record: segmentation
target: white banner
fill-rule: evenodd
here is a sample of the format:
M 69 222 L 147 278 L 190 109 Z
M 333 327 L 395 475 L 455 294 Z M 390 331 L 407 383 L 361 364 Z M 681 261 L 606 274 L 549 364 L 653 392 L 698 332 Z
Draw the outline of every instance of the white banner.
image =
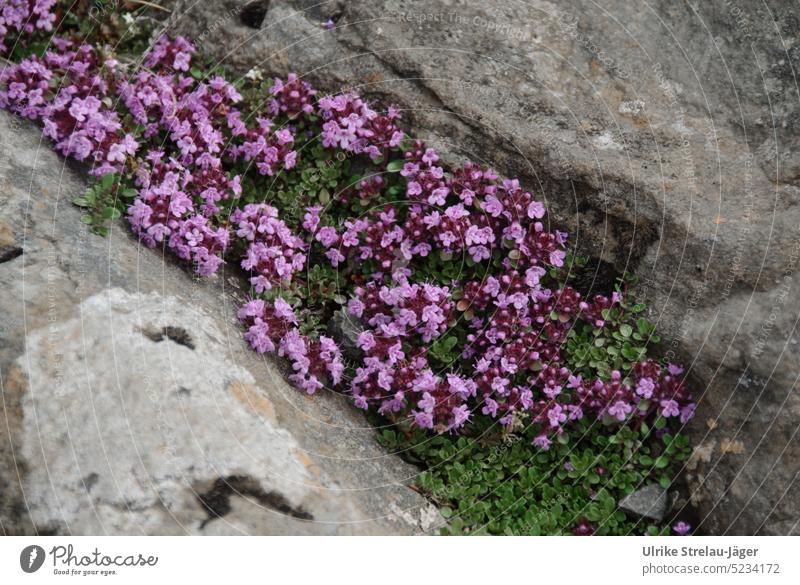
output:
M 349 585 L 365 584 L 464 583 L 560 583 L 604 583 L 679 582 L 726 583 L 799 583 L 798 538 L 788 537 L 605 537 L 416 537 L 31 537 L 0 537 L 0 583 L 82 583 L 86 582 L 131 583 L 178 583 L 194 577 L 206 582 L 252 579 L 268 583 L 312 583 L 345 582 Z

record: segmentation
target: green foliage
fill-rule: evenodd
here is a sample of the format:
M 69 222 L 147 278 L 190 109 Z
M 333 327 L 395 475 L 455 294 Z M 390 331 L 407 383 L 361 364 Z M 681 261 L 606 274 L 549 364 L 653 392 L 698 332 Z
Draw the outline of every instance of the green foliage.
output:
M 618 508 L 618 503 L 624 496 L 649 483 L 669 484 L 683 461 L 690 454 L 686 437 L 666 434 L 659 440 L 649 428 L 607 427 L 596 421 L 581 421 L 567 440 L 555 442 L 548 452 L 535 449 L 529 444 L 533 437 L 524 431 L 505 435 L 491 426 L 482 426 L 474 436 L 456 438 L 446 435 L 431 438 L 419 431 L 407 434 L 391 430 L 383 430 L 379 439 L 389 449 L 427 467 L 416 480 L 418 488 L 440 506 L 448 525 L 442 530 L 443 534 L 512 534 L 517 535 L 570 534 L 581 521 L 589 523 L 597 535 L 614 535 L 660 533 L 669 529 L 637 520 Z
M 82 218 L 83 223 L 89 225 L 94 233 L 105 236 L 108 232 L 108 223 L 112 220 L 119 218 L 127 207 L 133 200 L 137 193 L 135 189 L 122 186 L 117 175 L 113 174 L 107 174 L 92 184 L 83 195 L 73 199 L 72 203 L 86 211 Z
M 511 433 L 503 430 L 496 422 L 475 412 L 468 436 L 431 435 L 402 423 L 380 433 L 380 442 L 422 468 L 416 487 L 438 505 L 447 522 L 443 534 L 571 534 L 579 524 L 589 525 L 596 534 L 667 534 L 668 527 L 653 525 L 630 516 L 618 508 L 620 500 L 645 484 L 658 483 L 667 489 L 689 453 L 688 439 L 680 434 L 670 434 L 662 417 L 649 424 L 636 418 L 621 426 L 594 420 L 579 420 L 546 451 L 532 447 L 533 433 L 520 418 Z M 385 166 L 325 150 L 314 132 L 307 142 L 295 144 L 299 156 L 293 171 L 268 178 L 246 170 L 246 162 L 230 172 L 243 175 L 241 198 L 220 202 L 225 217 L 233 205 L 267 202 L 279 208 L 281 219 L 292 225 L 300 224 L 308 206 L 323 206 L 322 224 L 339 227 L 344 218 L 357 217 L 373 208 L 394 202 L 399 209 L 405 191 L 401 157 L 392 160 Z M 610 378 L 611 370 L 629 371 L 633 364 L 647 355 L 647 347 L 659 341 L 654 326 L 643 317 L 644 305 L 623 303 L 603 312 L 603 327 L 579 321 L 570 332 L 564 349 L 570 370 L 586 377 Z M 376 269 L 372 261 L 334 267 L 321 256 L 320 245 L 309 249 L 308 269 L 302 278 L 264 294 L 265 299 L 278 294 L 296 308 L 302 334 L 314 337 L 325 331 L 333 310 L 345 303 L 353 286 Z M 477 265 L 467 256 L 455 258 L 445 253 L 430 253 L 412 275 L 413 280 L 447 285 L 456 279 L 479 280 L 506 261 L 516 264 L 520 253 L 504 245 L 494 247 L 490 265 Z M 137 193 L 113 174 L 95 182 L 84 195 L 72 201 L 86 211 L 83 220 L 97 233 L 106 235 L 109 221 L 121 215 Z M 460 350 L 466 343 L 465 327 L 455 327 L 430 345 L 428 353 L 432 367 L 451 368 L 460 361 Z M 90 34 L 128 40 L 116 49 L 136 50 L 140 32 L 131 30 L 130 20 L 109 14 L 104 28 L 93 28 Z M 243 112 L 262 112 L 271 82 L 256 83 L 242 80 L 236 83 L 244 97 Z M 362 200 L 355 185 L 379 171 L 385 184 L 376 196 Z M 552 270 L 548 277 L 555 281 L 586 266 L 586 259 L 569 255 L 566 260 L 569 270 Z M 216 71 L 196 60 L 190 74 L 199 80 Z M 280 120 L 295 125 L 297 138 L 313 127 L 314 120 Z M 92 26 L 69 14 L 67 24 L 77 31 Z M 458 308 L 460 319 L 472 319 L 471 310 Z M 44 48 L 33 43 L 19 50 L 38 52 Z M 633 283 L 622 280 L 620 289 Z
M 599 535 L 669 534 L 669 526 L 658 526 L 630 516 L 618 508 L 619 502 L 627 495 L 647 484 L 656 483 L 668 490 L 691 450 L 686 436 L 668 432 L 665 418 L 659 417 L 650 425 L 636 417 L 623 426 L 585 419 L 576 423 L 568 435 L 562 435 L 546 452 L 531 446 L 534 435 L 519 420 L 513 433 L 507 433 L 486 417 L 476 416 L 470 436 L 439 435 L 433 438 L 418 430 L 385 430 L 379 435 L 383 445 L 424 469 L 417 480 L 417 488 L 439 505 L 448 523 L 442 534 L 512 534 L 516 535 L 571 534 L 582 521 Z M 659 342 L 654 326 L 641 316 L 645 306 L 624 302 L 603 314 L 604 326 L 596 327 L 580 321 L 570 333 L 566 348 L 567 360 L 572 370 L 588 377 L 610 378 L 611 370 L 628 371 L 634 362 L 646 356 L 648 345 Z M 458 338 L 453 333 L 432 344 L 429 354 L 445 365 L 457 360 Z M 635 284 L 627 278 L 619 282 L 620 289 Z M 569 259 L 581 267 L 582 259 Z
M 281 218 L 288 222 L 301 223 L 306 207 L 317 205 L 329 206 L 332 197 L 349 182 L 356 180 L 350 177 L 350 164 L 346 157 L 337 157 L 316 142 L 308 144 L 298 150 L 299 154 L 296 167 L 291 172 L 280 174 L 277 178 L 263 179 L 260 188 L 254 185 L 254 189 L 245 191 L 245 202 L 252 203 L 268 202 L 281 209 Z
M 613 370 L 618 370 L 624 374 L 630 371 L 633 364 L 646 358 L 648 346 L 659 343 L 660 338 L 655 332 L 655 326 L 642 316 L 636 316 L 644 311 L 644 304 L 629 304 L 624 300 L 616 307 L 602 311 L 604 327 L 597 327 L 585 322 L 581 322 L 569 332 L 566 348 L 567 356 L 573 371 L 586 375 L 596 375 L 608 381 Z
M 93 0 L 68 3 L 69 9 L 65 11 L 57 28 L 59 36 L 73 35 L 82 41 L 98 47 L 105 45 L 112 48 L 117 55 L 128 55 L 132 57 L 143 54 L 148 48 L 150 35 L 157 21 L 152 16 L 155 12 L 143 4 L 133 9 L 120 7 L 119 0 Z

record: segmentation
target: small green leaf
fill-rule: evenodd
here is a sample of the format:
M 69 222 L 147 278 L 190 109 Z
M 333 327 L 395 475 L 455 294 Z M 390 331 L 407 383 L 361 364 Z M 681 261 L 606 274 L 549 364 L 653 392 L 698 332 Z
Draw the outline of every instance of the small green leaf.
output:
M 108 191 L 112 188 L 114 184 L 116 179 L 116 174 L 110 173 L 103 176 L 100 181 L 100 185 L 104 191 Z
M 388 172 L 395 173 L 399 172 L 403 167 L 406 162 L 402 159 L 396 159 L 391 161 L 387 164 L 386 169 Z

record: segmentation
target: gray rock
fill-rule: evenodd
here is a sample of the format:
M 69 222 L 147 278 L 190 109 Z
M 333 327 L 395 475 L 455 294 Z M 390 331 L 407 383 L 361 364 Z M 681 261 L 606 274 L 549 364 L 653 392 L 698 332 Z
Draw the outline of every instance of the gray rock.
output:
M 649 484 L 624 497 L 619 504 L 620 508 L 637 516 L 649 518 L 659 522 L 663 519 L 666 513 L 668 504 L 668 492 L 656 484 Z
M 692 499 L 701 517 L 699 531 L 720 534 L 797 534 L 800 485 L 796 478 L 800 447 L 797 434 L 800 400 L 795 382 L 800 373 L 796 324 L 800 308 L 796 271 L 800 254 L 800 108 L 794 71 L 800 63 L 800 22 L 791 4 L 777 0 L 631 4 L 625 0 L 574 0 L 510 3 L 498 0 L 359 0 L 318 3 L 301 0 L 273 0 L 262 19 L 242 18 L 244 1 L 195 2 L 173 1 L 170 27 L 199 40 L 200 49 L 240 74 L 253 66 L 280 76 L 292 70 L 325 90 L 351 87 L 384 103 L 398 102 L 413 133 L 428 140 L 452 163 L 471 157 L 517 177 L 544 197 L 554 226 L 569 230 L 578 249 L 639 277 L 652 319 L 660 328 L 666 355 L 687 364 L 701 406 L 690 430 L 699 450 L 687 472 Z M 319 25 L 330 17 L 337 22 L 333 31 Z
M 334 313 L 330 323 L 329 331 L 333 337 L 339 344 L 344 354 L 350 359 L 356 360 L 363 354 L 357 344 L 359 336 L 365 329 L 359 319 L 349 313 L 345 307 L 342 307 Z
M 345 398 L 325 391 L 310 399 L 287 385 L 276 363 L 247 349 L 234 315 L 242 297 L 241 282 L 231 274 L 199 282 L 158 252 L 141 248 L 121 224 L 114 224 L 108 239 L 90 234 L 70 200 L 85 190 L 84 173 L 65 164 L 40 137 L 40 130 L 0 112 L 0 298 L 0 534 L 405 534 L 435 531 L 441 519 L 435 508 L 407 486 L 417 471 L 379 448 L 372 428 Z

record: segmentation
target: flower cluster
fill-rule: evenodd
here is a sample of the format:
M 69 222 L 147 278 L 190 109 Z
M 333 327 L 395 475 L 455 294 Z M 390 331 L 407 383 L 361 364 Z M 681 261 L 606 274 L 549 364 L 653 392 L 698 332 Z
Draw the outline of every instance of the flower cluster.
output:
M 160 69 L 186 72 L 190 69 L 192 55 L 196 54 L 196 48 L 188 40 L 181 36 L 171 39 L 165 35 L 162 35 L 153 46 L 148 53 L 144 61 L 145 66 L 152 69 Z
M 345 151 L 367 154 L 373 160 L 380 158 L 386 149 L 398 147 L 404 136 L 397 124 L 401 116 L 396 108 L 390 107 L 385 114 L 380 114 L 371 108 L 357 95 L 347 93 L 336 96 L 330 96 L 320 99 L 318 106 L 324 122 L 322 128 L 322 142 L 324 146 L 339 148 Z
M 42 60 L 37 57 L 33 56 L 24 60 L 17 65 L 5 67 L 0 73 L 0 91 L 0 106 L 24 118 L 32 120 L 39 120 L 47 103 L 50 81 L 53 77 L 53 73 Z
M 296 74 L 290 73 L 285 82 L 279 78 L 274 78 L 274 84 L 271 89 L 272 98 L 268 104 L 268 111 L 273 117 L 283 114 L 291 118 L 303 114 L 310 115 L 314 113 L 314 106 L 313 99 L 317 92 L 309 83 L 300 81 Z
M 42 58 L 32 56 L 0 73 L 0 106 L 39 123 L 62 155 L 93 163 L 97 176 L 132 168 L 137 195 L 126 212 L 131 228 L 146 246 L 163 245 L 203 276 L 216 273 L 232 249 L 251 278 L 254 297 L 239 310 L 247 342 L 258 352 L 275 352 L 292 364 L 291 382 L 308 393 L 344 382 L 344 367 L 337 342 L 323 334 L 304 335 L 298 315 L 279 293 L 298 282 L 297 274 L 318 259 L 346 275 L 349 311 L 365 328 L 357 340 L 361 355 L 348 385 L 356 404 L 437 432 L 456 431 L 478 414 L 510 428 L 523 420 L 536 431 L 535 445 L 545 450 L 572 422 L 590 416 L 612 424 L 658 416 L 686 423 L 695 409 L 678 367 L 645 360 L 606 378 L 575 375 L 562 347 L 576 326 L 604 327 L 607 313 L 624 302 L 622 294 L 586 298 L 551 274 L 566 264 L 566 233 L 545 229 L 545 206 L 514 179 L 502 179 L 491 169 L 469 162 L 448 172 L 434 149 L 404 137 L 396 107 L 381 114 L 352 92 L 322 98 L 315 104 L 316 90 L 293 74 L 273 82 L 265 112 L 250 109 L 236 87 L 220 76 L 200 81 L 188 74 L 195 48 L 187 39 L 163 36 L 144 59 L 148 69 L 127 78 L 112 59 L 104 60 L 92 47 L 58 39 Z M 306 211 L 296 227 L 279 202 L 240 204 L 243 185 L 261 187 L 298 165 L 298 152 L 317 138 L 329 154 L 363 155 L 354 167 L 367 170 L 341 190 L 342 197 L 319 206 L 303 197 L 290 203 Z M 51 1 L 10 1 L 0 12 L 0 33 L 49 27 Z M 403 205 L 391 201 L 391 193 L 407 195 Z M 250 186 L 248 202 L 257 196 Z
M 339 348 L 333 340 L 325 336 L 320 336 L 319 340 L 313 341 L 306 337 L 301 335 L 297 329 L 291 329 L 280 341 L 279 355 L 290 359 L 294 372 L 288 377 L 296 386 L 309 394 L 313 394 L 324 387 L 322 380 L 329 379 L 333 385 L 340 383 L 344 369 Z
M 477 387 L 474 382 L 452 373 L 443 377 L 435 375 L 426 356 L 425 345 L 440 338 L 454 322 L 455 309 L 449 288 L 426 284 L 410 284 L 402 274 L 396 274 L 400 284 L 394 287 L 380 286 L 373 282 L 355 290 L 356 295 L 348 304 L 349 312 L 371 327 L 359 335 L 358 345 L 364 353 L 363 366 L 357 369 L 350 388 L 358 406 L 365 409 L 371 404 L 376 405 L 382 414 L 408 412 L 419 427 L 439 430 L 454 430 L 459 428 L 469 419 L 470 411 L 467 401 L 475 395 Z
M 294 135 L 290 128 L 284 128 L 273 132 L 273 122 L 265 118 L 258 118 L 258 124 L 256 128 L 236 132 L 243 137 L 243 143 L 232 146 L 230 153 L 234 159 L 240 158 L 254 165 L 261 175 L 272 176 L 280 169 L 289 170 L 295 166 L 297 154 L 293 149 Z
M 152 172 L 140 169 L 137 181 L 141 187 L 137 197 L 128 210 L 128 219 L 132 229 L 146 246 L 153 247 L 162 242 L 169 240 L 171 236 L 187 218 L 194 215 L 194 205 L 191 197 L 184 192 L 181 187 L 186 180 L 187 172 L 173 160 L 166 163 L 160 162 L 161 153 L 151 155 L 154 161 Z
M 547 399 L 537 401 L 531 409 L 531 419 L 544 430 L 535 441 L 542 448 L 549 448 L 552 435 L 561 435 L 565 429 L 565 421 L 581 419 L 586 414 L 608 422 L 622 423 L 632 418 L 644 420 L 654 413 L 668 419 L 673 417 L 685 425 L 694 415 L 695 405 L 685 383 L 680 376 L 683 370 L 678 366 L 671 364 L 663 368 L 651 359 L 636 364 L 630 375 L 624 378 L 620 371 L 613 371 L 610 380 L 584 380 L 579 376 L 571 376 L 564 367 L 559 371 L 560 377 L 554 375 L 550 379 L 556 381 L 546 393 Z
M 252 274 L 251 283 L 257 293 L 263 293 L 282 281 L 289 282 L 294 274 L 304 268 L 306 257 L 304 252 L 305 246 L 303 240 L 295 235 L 278 216 L 278 209 L 266 204 L 248 204 L 244 208 L 235 210 L 231 217 L 231 222 L 236 229 L 235 236 L 248 243 L 240 266 Z
M 270 304 L 260 299 L 253 299 L 244 304 L 238 313 L 239 320 L 247 328 L 245 338 L 254 350 L 260 353 L 275 352 L 277 343 L 291 330 L 297 325 L 297 319 L 290 305 L 279 296 L 274 302 Z
M 111 61 L 102 62 L 94 49 L 85 43 L 74 49 L 69 41 L 56 40 L 43 59 L 33 56 L 24 59 L 20 64 L 5 68 L 0 74 L 0 106 L 29 119 L 43 122 L 45 136 L 53 140 L 56 150 L 65 156 L 92 163 L 92 174 L 100 176 L 121 170 L 128 159 L 136 153 L 139 145 L 130 133 L 124 132 L 118 115 L 108 104 L 107 98 L 112 88 L 115 63 Z M 49 88 L 54 87 L 60 88 L 56 91 Z
M 215 228 L 205 216 L 194 216 L 180 223 L 177 230 L 170 236 L 169 246 L 179 258 L 188 261 L 194 266 L 197 273 L 202 276 L 208 276 L 215 273 L 223 263 L 222 256 L 227 248 L 229 241 L 229 232 L 223 227 Z
M 317 340 L 312 340 L 300 333 L 297 327 L 297 317 L 289 304 L 278 296 L 271 304 L 259 299 L 249 300 L 238 312 L 239 321 L 247 328 L 245 338 L 254 350 L 260 353 L 275 352 L 291 361 L 293 371 L 289 378 L 296 386 L 311 394 L 324 387 L 324 381 L 328 380 L 333 384 L 340 383 L 344 370 L 341 353 L 336 343 L 330 338 L 322 336 Z
M 0 56 L 10 49 L 5 42 L 11 33 L 23 33 L 29 35 L 36 30 L 51 31 L 56 20 L 56 16 L 53 10 L 56 0 L 3 0 L 0 10 Z
M 602 328 L 604 311 L 622 303 L 622 295 L 616 292 L 611 299 L 600 295 L 585 300 L 572 287 L 548 288 L 543 283 L 549 270 L 564 266 L 566 234 L 544 229 L 545 208 L 515 180 L 502 180 L 492 171 L 469 162 L 449 175 L 438 165 L 438 153 L 416 140 L 404 153 L 403 175 L 411 203 L 405 211 L 388 204 L 350 224 L 341 234 L 332 228 L 322 228 L 316 237 L 326 250 L 338 245 L 333 263 L 375 261 L 372 281 L 356 289 L 348 310 L 368 328 L 359 339 L 364 365 L 357 368 L 350 388 L 359 406 L 376 405 L 380 413 L 402 413 L 421 428 L 458 429 L 474 411 L 496 419 L 509 428 L 522 416 L 540 432 L 534 444 L 544 449 L 574 421 L 590 415 L 604 420 L 625 421 L 632 417 L 675 416 L 685 423 L 695 408 L 673 365 L 664 374 L 654 362 L 639 363 L 624 382 L 616 372 L 610 381 L 596 379 L 585 381 L 572 375 L 562 349 L 572 328 L 581 320 Z M 455 279 L 452 290 L 410 283 L 416 266 L 432 253 L 452 255 L 462 251 L 475 266 L 485 266 L 481 279 Z M 465 333 L 460 351 L 451 362 L 434 367 L 426 348 L 450 328 Z M 636 388 L 647 389 L 652 381 L 653 391 L 637 394 Z M 454 306 L 461 315 L 456 323 Z
M 229 245 L 230 235 L 226 227 L 216 225 L 210 218 L 221 195 L 219 188 L 230 190 L 233 197 L 239 190 L 238 179 L 231 180 L 219 170 L 215 173 L 208 169 L 196 169 L 194 173 L 173 159 L 163 162 L 163 151 L 151 151 L 148 155 L 148 160 L 138 168 L 136 183 L 140 187 L 138 195 L 128 210 L 127 216 L 132 229 L 146 246 L 153 247 L 163 242 L 180 258 L 191 263 L 199 275 L 207 276 L 215 273 L 223 263 L 222 257 Z

